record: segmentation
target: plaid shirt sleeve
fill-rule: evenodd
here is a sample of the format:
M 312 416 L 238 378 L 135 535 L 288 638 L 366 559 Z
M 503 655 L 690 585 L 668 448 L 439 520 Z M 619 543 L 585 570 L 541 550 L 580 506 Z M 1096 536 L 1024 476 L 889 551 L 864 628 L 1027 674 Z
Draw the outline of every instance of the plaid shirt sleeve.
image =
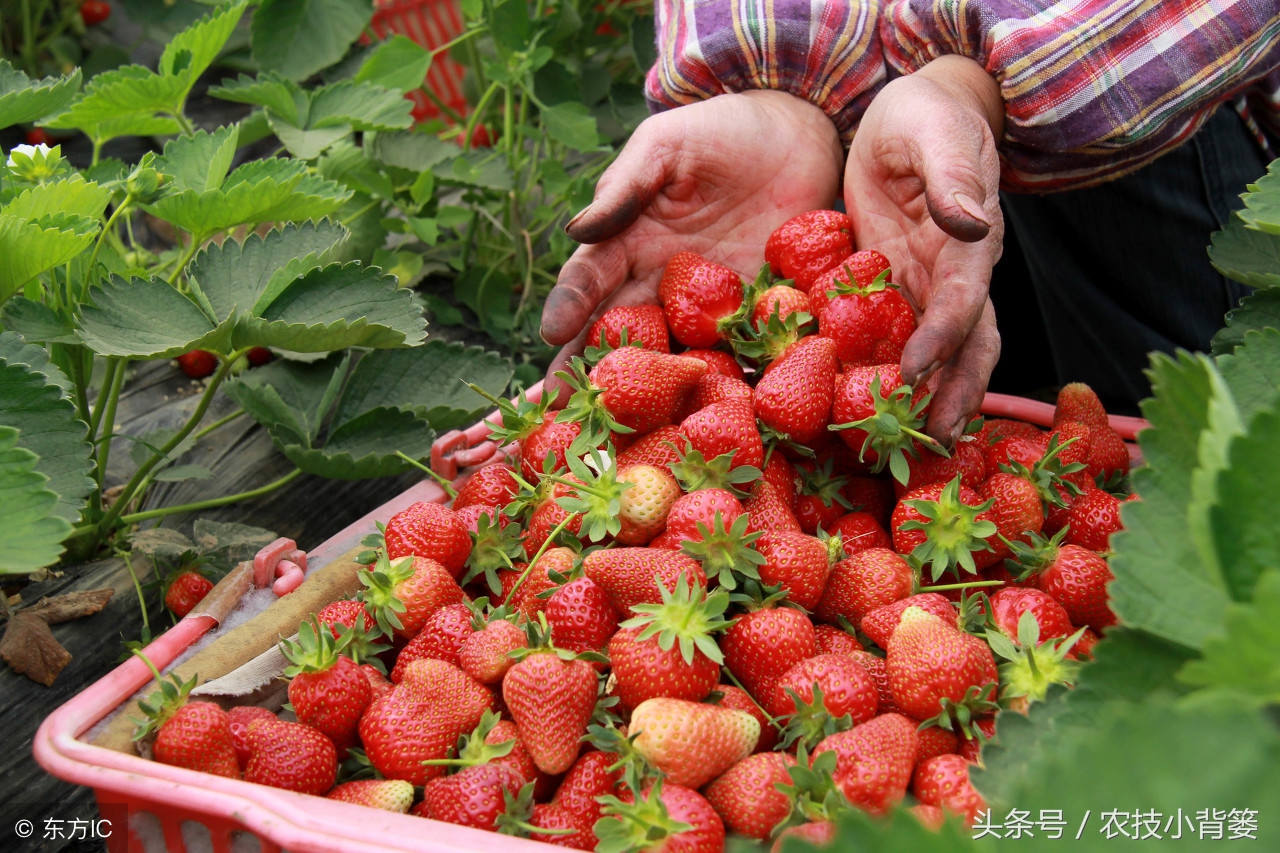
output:
M 757 89 L 782 90 L 801 97 L 820 107 L 833 121 L 846 145 L 871 99 L 885 83 L 885 68 L 879 41 L 880 0 L 846 3 L 829 3 L 816 0 L 656 0 L 658 60 L 647 76 L 646 95 L 653 110 L 667 109 L 725 93 Z
M 1273 0 L 1060 0 L 886 0 L 880 23 L 883 52 L 891 75 L 912 73 L 942 54 L 961 54 L 977 60 L 997 79 L 1007 116 L 1001 148 L 1005 189 L 1036 192 L 1090 185 L 1135 170 L 1192 136 L 1221 102 L 1246 95 L 1258 120 L 1275 128 L 1280 82 L 1280 5 Z

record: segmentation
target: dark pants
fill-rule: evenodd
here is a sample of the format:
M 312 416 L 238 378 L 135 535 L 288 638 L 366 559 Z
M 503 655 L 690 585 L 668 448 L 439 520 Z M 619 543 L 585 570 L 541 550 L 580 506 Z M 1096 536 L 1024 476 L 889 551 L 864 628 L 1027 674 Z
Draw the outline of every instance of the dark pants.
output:
M 1240 194 L 1267 171 L 1267 158 L 1237 112 L 1229 105 L 1221 107 L 1191 140 L 1135 173 L 1093 188 L 1042 195 L 1002 195 L 1007 226 L 1006 256 L 997 267 L 991 290 L 1005 347 L 991 389 L 1022 393 L 1079 380 L 1093 386 L 1113 413 L 1136 413 L 1136 403 L 1151 393 L 1144 372 L 1150 351 L 1207 351 L 1211 337 L 1248 288 L 1223 277 L 1210 265 L 1206 251 L 1211 235 L 1242 205 Z

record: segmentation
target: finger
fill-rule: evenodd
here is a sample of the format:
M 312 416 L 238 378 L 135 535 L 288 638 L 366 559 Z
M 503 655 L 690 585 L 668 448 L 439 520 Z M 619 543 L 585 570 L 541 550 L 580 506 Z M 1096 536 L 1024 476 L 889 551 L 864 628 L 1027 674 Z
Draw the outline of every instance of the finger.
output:
M 954 445 L 968 423 L 979 410 L 992 372 L 999 358 L 1000 340 L 993 306 L 989 300 L 985 304 L 980 320 L 953 359 L 939 374 L 938 388 L 930 403 L 930 413 L 926 429 L 928 433 L 949 447 Z
M 562 345 L 568 343 L 583 331 L 588 320 L 604 300 L 611 296 L 626 280 L 629 274 L 629 264 L 623 245 L 615 240 L 597 245 L 579 247 L 565 264 L 558 277 L 557 282 L 545 301 L 541 321 L 540 335 L 550 345 Z
M 991 271 L 1000 250 L 999 237 L 994 233 L 981 243 L 965 243 L 948 240 L 938 254 L 933 267 L 929 287 L 922 293 L 917 293 L 923 312 L 916 329 L 904 346 L 901 364 L 904 379 L 912 385 L 926 379 L 952 358 L 969 336 L 981 318 L 988 299 Z
M 966 242 L 979 242 L 991 232 L 999 215 L 999 168 L 994 141 L 986 123 L 949 99 L 940 102 L 936 120 L 915 124 L 915 136 L 911 148 L 917 171 L 924 183 L 927 207 L 934 222 L 948 235 Z
M 632 225 L 663 188 L 669 176 L 668 167 L 676 147 L 670 139 L 671 123 L 659 115 L 645 121 L 637 129 L 618 156 L 598 181 L 592 203 L 577 214 L 564 228 L 569 237 L 580 243 L 593 244 L 615 237 Z

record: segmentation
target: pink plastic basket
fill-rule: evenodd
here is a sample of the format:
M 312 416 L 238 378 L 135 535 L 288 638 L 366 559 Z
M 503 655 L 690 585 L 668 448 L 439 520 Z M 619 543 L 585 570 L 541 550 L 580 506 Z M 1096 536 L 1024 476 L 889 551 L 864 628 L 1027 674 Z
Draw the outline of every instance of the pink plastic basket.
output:
M 93 788 L 100 806 L 117 814 L 122 805 L 130 816 L 148 812 L 159 821 L 167 851 L 188 851 L 183 824 L 196 824 L 195 834 L 207 836 L 209 850 L 228 853 L 236 834 L 256 835 L 263 853 L 315 851 L 488 851 L 545 853 L 549 846 L 535 842 L 357 806 L 190 771 L 92 745 L 80 738 L 149 682 L 152 676 L 141 660 L 134 657 L 54 711 L 43 723 L 35 736 L 34 757 L 45 770 L 62 779 Z M 482 421 L 467 429 L 442 435 L 431 449 L 432 468 L 459 486 L 474 468 L 502 460 L 512 449 L 499 447 L 489 439 L 489 427 Z M 423 482 L 404 492 L 309 552 L 306 560 L 314 569 L 355 548 L 376 520 L 384 520 L 416 501 L 446 502 L 447 493 L 433 482 Z M 143 651 L 158 668 L 164 668 L 216 625 L 212 616 L 188 616 Z M 988 394 L 982 410 L 990 416 L 1016 418 L 1046 426 L 1052 423 L 1053 406 L 1016 397 Z M 145 849 L 142 840 L 131 828 L 128 834 L 115 831 L 107 842 L 111 853 Z M 1130 441 L 1147 423 L 1140 419 L 1112 417 L 1112 425 Z M 528 396 L 537 400 L 541 386 L 531 389 Z M 487 420 L 501 422 L 495 411 Z
M 369 26 L 380 40 L 392 34 L 400 34 L 429 49 L 436 49 L 448 43 L 463 32 L 465 24 L 458 0 L 375 0 L 375 11 Z M 465 69 L 446 54 L 436 56 L 427 74 L 425 86 L 437 95 L 440 100 L 459 113 L 466 113 L 467 104 L 462 87 Z M 439 109 L 430 102 L 420 105 L 426 116 L 431 117 L 439 116 Z

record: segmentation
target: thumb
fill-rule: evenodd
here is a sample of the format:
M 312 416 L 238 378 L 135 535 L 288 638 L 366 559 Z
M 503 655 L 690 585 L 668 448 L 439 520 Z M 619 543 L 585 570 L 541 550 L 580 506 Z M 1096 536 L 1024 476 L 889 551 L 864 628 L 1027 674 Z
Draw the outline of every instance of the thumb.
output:
M 595 244 L 617 236 L 633 224 L 659 193 L 667 181 L 668 169 L 675 150 L 663 133 L 664 117 L 660 114 L 641 123 L 616 159 L 603 174 L 597 184 L 593 201 L 568 222 L 565 228 L 567 235 L 579 243 Z

